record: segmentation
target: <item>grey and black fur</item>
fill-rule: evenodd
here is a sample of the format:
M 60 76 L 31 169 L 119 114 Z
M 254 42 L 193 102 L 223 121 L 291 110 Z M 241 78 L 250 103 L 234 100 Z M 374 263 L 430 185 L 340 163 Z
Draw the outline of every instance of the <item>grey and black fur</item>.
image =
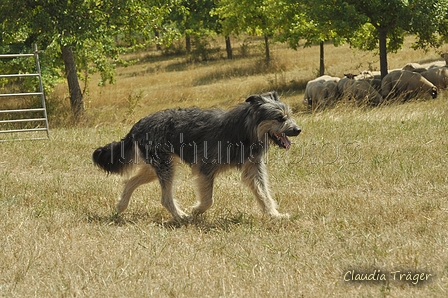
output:
M 227 111 L 217 109 L 205 110 L 194 108 L 165 110 L 147 116 L 135 124 L 127 135 L 119 142 L 113 142 L 95 150 L 93 154 L 93 162 L 108 173 L 133 174 L 125 183 L 121 197 L 116 207 L 118 214 L 127 208 L 132 193 L 138 186 L 158 179 L 162 189 L 162 204 L 177 220 L 188 217 L 178 206 L 173 196 L 173 180 L 176 163 L 183 162 L 190 165 L 195 178 L 198 201 L 192 210 L 193 216 L 203 213 L 213 204 L 213 185 L 215 177 L 221 172 L 231 168 L 236 168 L 242 171 L 242 181 L 251 189 L 264 212 L 272 217 L 289 216 L 278 212 L 276 203 L 271 197 L 268 184 L 268 177 L 263 157 L 267 150 L 270 141 L 282 148 L 288 150 L 291 144 L 287 136 L 296 136 L 302 131 L 291 117 L 289 107 L 280 101 L 276 91 L 257 95 L 250 95 L 245 102 Z

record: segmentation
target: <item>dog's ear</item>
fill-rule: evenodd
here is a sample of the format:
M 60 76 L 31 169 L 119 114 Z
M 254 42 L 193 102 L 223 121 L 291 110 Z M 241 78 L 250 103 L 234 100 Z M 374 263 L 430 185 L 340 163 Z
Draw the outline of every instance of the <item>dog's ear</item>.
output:
M 246 100 L 246 102 L 248 102 L 252 104 L 261 104 L 265 103 L 269 101 L 279 101 L 279 97 L 276 91 L 272 91 L 274 92 L 270 92 L 264 93 L 260 95 L 250 95 Z
M 273 101 L 280 101 L 278 94 L 276 91 L 273 91 L 269 92 L 261 94 L 262 97 L 267 98 L 268 98 Z
M 252 104 L 261 104 L 265 102 L 261 96 L 257 94 L 253 94 L 255 95 L 251 95 L 244 101 L 247 102 L 248 102 Z

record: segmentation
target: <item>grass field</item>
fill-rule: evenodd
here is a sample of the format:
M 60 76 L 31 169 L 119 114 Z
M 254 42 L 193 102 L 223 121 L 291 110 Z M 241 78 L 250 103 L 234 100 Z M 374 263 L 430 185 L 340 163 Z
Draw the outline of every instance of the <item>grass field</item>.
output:
M 318 53 L 316 47 L 303 50 L 303 54 L 277 47 L 274 71 L 260 67 L 257 57 L 192 65 L 179 58 L 164 60 L 159 58 L 118 70 L 117 84 L 103 88 L 92 86 L 86 100 L 89 124 L 69 128 L 63 114 L 52 115 L 51 139 L 47 141 L 13 141 L 0 143 L 0 235 L 0 297 L 351 297 L 445 297 L 448 291 L 448 91 L 435 100 L 410 102 L 369 109 L 344 105 L 314 114 L 306 113 L 300 105 L 303 92 L 298 86 L 315 75 Z M 280 203 L 279 211 L 292 214 L 290 220 L 272 220 L 262 215 L 249 191 L 241 186 L 238 172 L 229 172 L 216 179 L 215 204 L 206 215 L 188 224 L 176 224 L 160 203 L 160 190 L 157 183 L 142 186 L 135 192 L 128 210 L 121 216 L 114 216 L 114 205 L 122 186 L 120 177 L 108 176 L 93 166 L 90 155 L 96 147 L 121 138 L 139 118 L 150 112 L 164 108 L 195 105 L 203 107 L 219 106 L 226 108 L 241 101 L 249 94 L 276 88 L 294 109 L 294 117 L 303 130 L 289 151 L 271 148 L 267 160 L 273 196 Z M 328 73 L 335 75 L 366 68 L 376 57 L 342 47 L 327 49 Z M 177 176 L 176 196 L 186 211 L 195 201 L 189 170 L 183 165 Z M 436 54 L 404 50 L 390 57 L 391 67 L 438 58 Z M 65 97 L 65 90 L 60 86 L 49 102 Z M 366 276 L 380 281 L 353 281 Z

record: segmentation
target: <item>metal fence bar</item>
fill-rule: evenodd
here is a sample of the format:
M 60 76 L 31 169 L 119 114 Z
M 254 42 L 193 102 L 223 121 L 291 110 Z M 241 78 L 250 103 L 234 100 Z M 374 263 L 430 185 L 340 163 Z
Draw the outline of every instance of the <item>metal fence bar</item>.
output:
M 39 86 L 41 94 L 42 106 L 44 110 L 43 112 L 44 114 L 46 126 L 47 137 L 49 138 L 49 129 L 48 118 L 47 114 L 45 98 L 43 84 L 41 74 L 41 70 L 39 60 L 37 44 L 34 44 L 34 53 L 36 65 L 37 73 L 39 73 Z
M 32 108 L 28 109 L 23 109 L 7 110 L 0 110 L 0 113 L 8 113 L 25 112 L 33 112 L 44 111 L 44 108 Z
M 28 93 L 20 93 L 4 94 L 0 94 L 0 97 L 4 97 L 21 96 L 31 96 L 42 95 L 42 92 L 32 92 Z
M 0 54 L 0 58 L 9 58 L 26 57 L 30 57 L 34 56 L 34 52 L 33 54 Z M 35 46 L 37 46 L 36 44 Z
M 30 129 L 23 129 L 7 130 L 0 130 L 0 133 L 10 133 L 25 132 L 40 131 L 44 131 L 47 129 L 45 128 L 32 128 Z
M 24 77 L 36 77 L 40 76 L 37 72 L 36 74 L 32 73 L 34 74 L 10 74 L 0 75 L 0 78 L 7 78 Z
M 5 123 L 14 123 L 27 122 L 44 121 L 47 119 L 45 118 L 23 118 L 25 119 L 21 119 L 5 120 L 0 120 L 0 124 Z

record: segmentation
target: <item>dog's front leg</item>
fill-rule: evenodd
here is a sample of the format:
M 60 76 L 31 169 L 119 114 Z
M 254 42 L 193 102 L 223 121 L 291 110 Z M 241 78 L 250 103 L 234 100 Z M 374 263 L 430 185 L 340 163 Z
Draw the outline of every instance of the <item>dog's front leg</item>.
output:
M 271 198 L 268 182 L 268 177 L 265 164 L 262 162 L 255 163 L 250 161 L 246 161 L 242 168 L 242 181 L 251 189 L 259 204 L 265 213 L 272 217 L 282 217 L 289 218 L 289 214 L 282 214 L 278 212 L 277 207 L 277 203 Z

